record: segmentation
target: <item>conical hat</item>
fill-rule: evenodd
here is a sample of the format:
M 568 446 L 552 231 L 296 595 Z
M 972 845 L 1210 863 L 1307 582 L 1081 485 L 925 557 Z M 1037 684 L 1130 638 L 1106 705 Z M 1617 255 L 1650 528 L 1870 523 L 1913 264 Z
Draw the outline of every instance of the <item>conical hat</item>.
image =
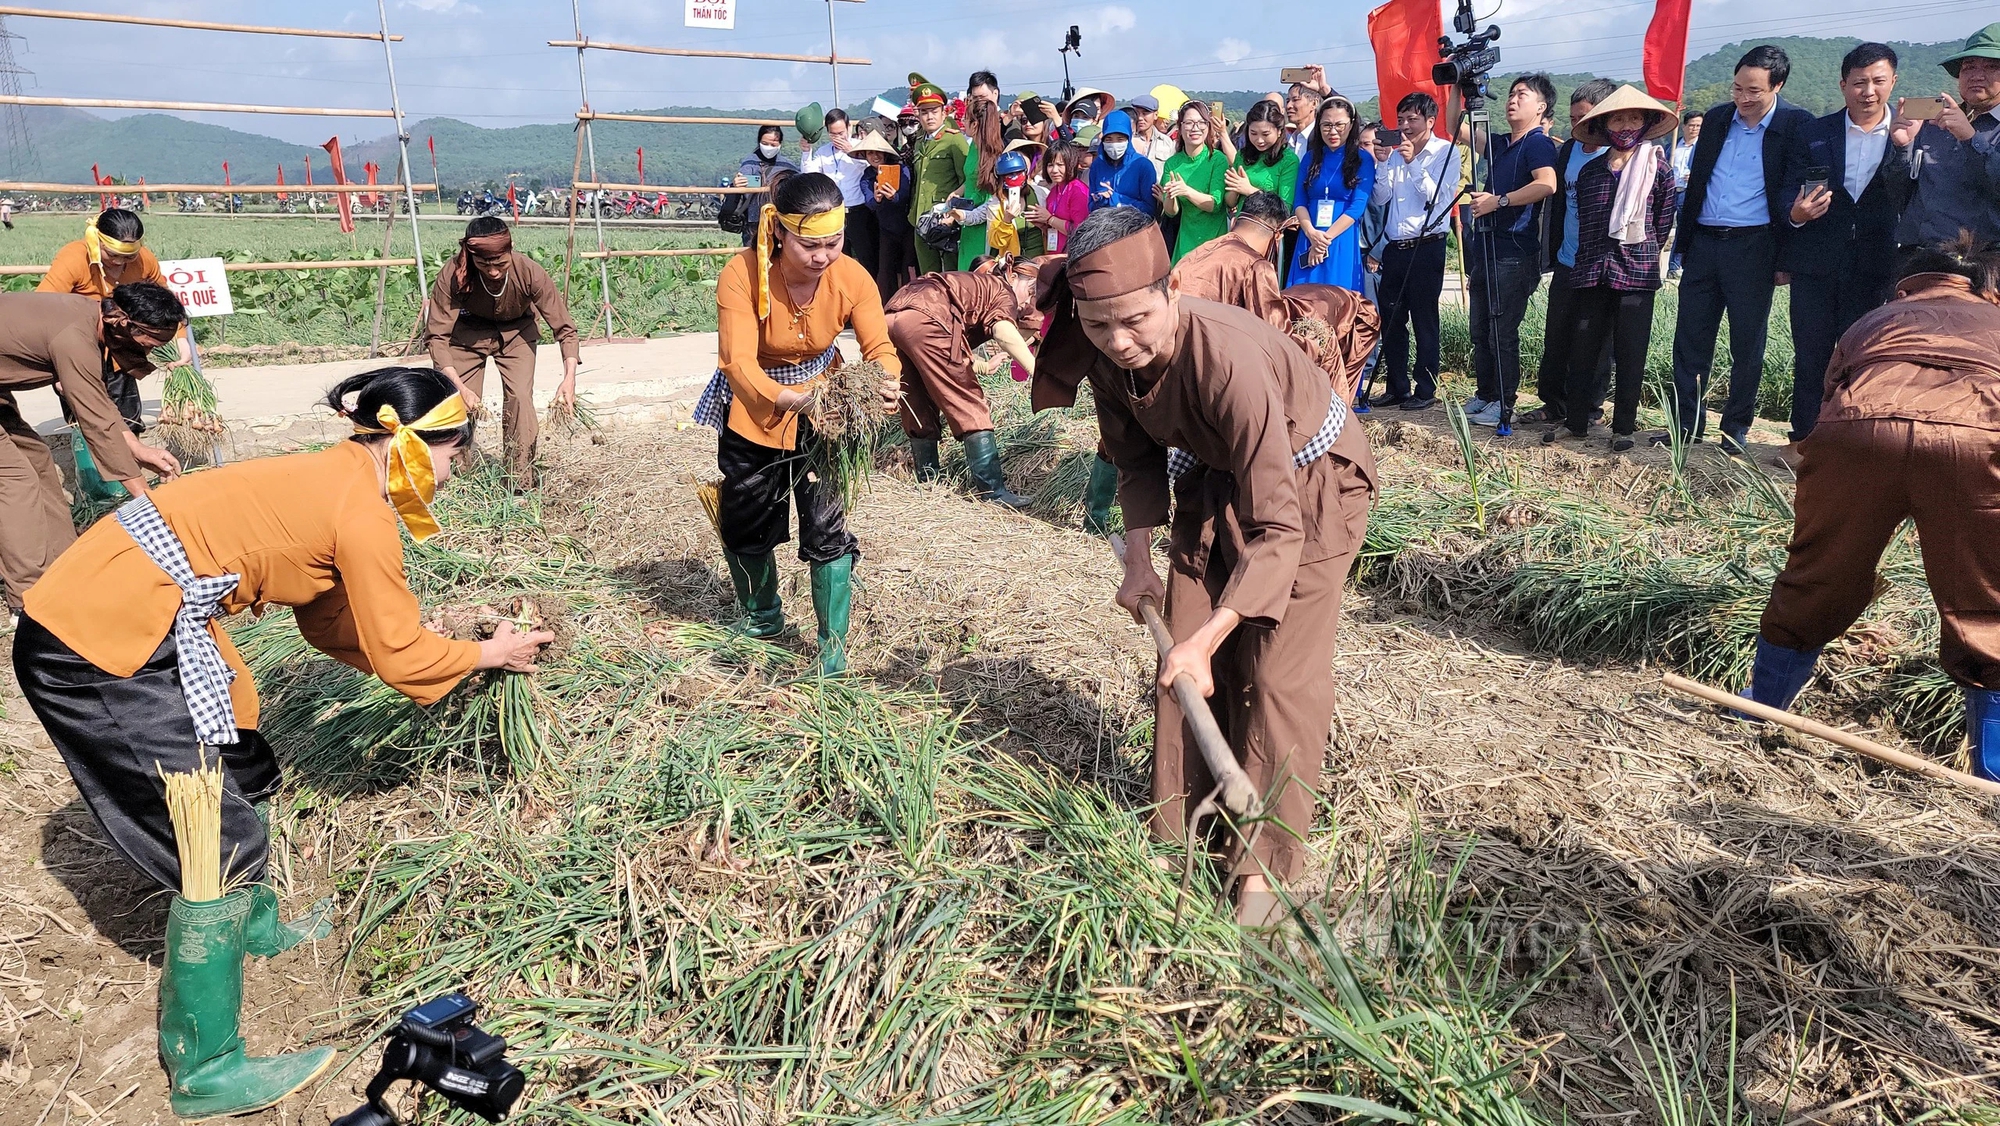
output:
M 1671 134 L 1678 124 L 1674 110 L 1629 84 L 1622 86 L 1594 108 L 1590 114 L 1572 124 L 1572 134 L 1583 143 L 1594 146 L 1603 146 L 1610 143 L 1604 122 L 1610 115 L 1621 111 L 1638 110 L 1653 116 L 1643 138 L 1649 142 Z
M 866 152 L 878 152 L 893 157 L 898 155 L 897 150 L 888 142 L 873 132 L 869 132 L 850 142 L 848 151 L 851 155 Z

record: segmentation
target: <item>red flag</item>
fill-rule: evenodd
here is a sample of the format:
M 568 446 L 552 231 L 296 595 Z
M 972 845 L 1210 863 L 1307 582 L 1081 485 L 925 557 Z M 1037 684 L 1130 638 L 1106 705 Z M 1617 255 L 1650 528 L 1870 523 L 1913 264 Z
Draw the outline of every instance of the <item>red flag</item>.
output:
M 513 215 L 514 220 L 518 223 L 520 215 L 517 200 L 516 185 L 510 181 L 507 186 L 506 201 Z
M 282 163 L 277 166 L 277 177 L 276 181 L 277 185 L 282 186 L 286 183 L 283 172 Z M 288 194 L 284 192 L 277 192 L 275 198 L 279 201 L 286 201 L 288 198 Z
M 108 182 L 109 178 L 102 175 L 97 164 L 92 164 L 92 177 L 93 183 L 101 186 Z M 113 206 L 109 196 L 100 193 L 100 210 L 108 209 Z
M 1678 105 L 1682 98 L 1690 14 L 1690 0 L 1656 0 L 1656 8 L 1644 40 L 1642 71 L 1647 93 L 1658 100 L 1671 105 Z
M 149 194 L 145 190 L 145 179 L 142 175 L 137 181 L 141 189 L 141 196 L 143 205 L 149 210 L 151 206 Z
M 233 186 L 230 176 L 230 169 L 228 161 L 223 161 L 222 166 L 225 187 Z
M 1438 0 L 1391 0 L 1369 13 L 1367 25 L 1376 60 L 1379 101 L 1384 119 L 1393 122 L 1398 102 L 1411 92 L 1429 93 L 1442 107 L 1447 91 L 1431 81 L 1431 68 L 1439 61 L 1438 42 L 1443 30 Z
M 365 183 L 370 186 L 376 185 L 379 166 L 372 162 L 364 162 Z M 362 193 L 362 205 L 371 208 L 376 207 L 379 199 L 378 193 Z
M 426 141 L 430 151 L 430 159 L 433 166 L 433 183 L 439 202 L 442 203 L 441 186 L 438 181 L 438 172 L 434 136 L 429 136 Z
M 305 182 L 307 186 L 313 185 L 312 170 L 309 153 L 305 158 Z
M 333 182 L 337 185 L 347 184 L 344 174 L 344 164 L 340 144 L 337 137 L 332 138 L 321 147 L 328 152 L 333 174 Z M 341 230 L 346 234 L 355 232 L 350 194 L 342 192 L 335 195 Z
M 644 185 L 644 170 L 643 147 L 637 148 L 637 179 L 639 184 Z

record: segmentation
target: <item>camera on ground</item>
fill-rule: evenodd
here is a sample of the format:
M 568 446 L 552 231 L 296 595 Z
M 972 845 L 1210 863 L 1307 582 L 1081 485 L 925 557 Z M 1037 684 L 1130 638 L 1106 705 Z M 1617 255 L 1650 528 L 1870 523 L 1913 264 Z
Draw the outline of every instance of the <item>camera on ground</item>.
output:
M 389 1087 L 402 1079 L 420 1082 L 455 1106 L 495 1123 L 503 1121 L 525 1088 L 525 1075 L 506 1061 L 507 1041 L 475 1026 L 478 1004 L 462 993 L 454 992 L 434 999 L 407 1012 L 390 1033 L 384 1048 L 382 1065 L 366 1089 L 367 1103 L 333 1122 L 331 1126 L 396 1126 L 397 1120 L 384 1101 Z

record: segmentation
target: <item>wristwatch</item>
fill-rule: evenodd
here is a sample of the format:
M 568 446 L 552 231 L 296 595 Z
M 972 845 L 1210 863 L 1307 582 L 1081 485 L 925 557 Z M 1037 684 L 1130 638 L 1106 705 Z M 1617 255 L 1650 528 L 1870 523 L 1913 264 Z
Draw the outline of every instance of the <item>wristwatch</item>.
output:
M 1498 196 L 1498 207 L 1504 209 L 1510 206 L 1508 194 L 1503 192 Z

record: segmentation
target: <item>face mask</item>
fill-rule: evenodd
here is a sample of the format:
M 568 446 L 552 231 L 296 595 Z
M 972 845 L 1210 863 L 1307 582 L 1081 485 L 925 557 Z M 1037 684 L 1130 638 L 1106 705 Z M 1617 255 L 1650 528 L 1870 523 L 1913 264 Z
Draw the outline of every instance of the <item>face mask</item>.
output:
M 913 136 L 917 133 L 918 127 L 915 123 L 901 125 L 900 131 L 903 136 Z
M 1634 129 L 1609 131 L 1608 137 L 1611 147 L 1620 151 L 1628 151 L 1640 144 L 1644 134 L 1644 128 Z
M 1074 129 L 1082 125 L 1090 123 L 1091 119 L 1088 115 L 1075 115 L 1070 118 L 1070 127 Z
M 1105 140 L 1103 147 L 1106 156 L 1113 161 L 1122 160 L 1126 155 L 1129 148 L 1129 142 L 1123 141 L 1114 142 Z
M 758 149 L 760 156 L 767 160 L 776 158 L 780 150 L 780 146 L 769 144 L 759 144 Z

